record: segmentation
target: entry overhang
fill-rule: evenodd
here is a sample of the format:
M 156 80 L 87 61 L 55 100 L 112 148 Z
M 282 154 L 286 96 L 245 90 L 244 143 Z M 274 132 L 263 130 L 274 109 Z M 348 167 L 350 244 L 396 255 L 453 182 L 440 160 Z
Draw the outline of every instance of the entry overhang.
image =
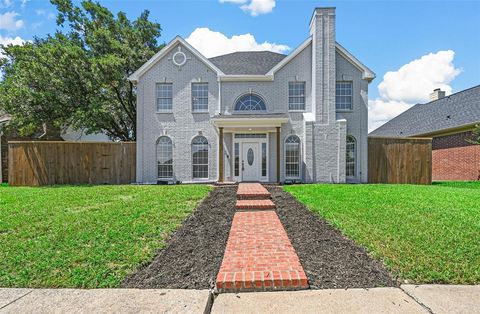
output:
M 282 123 L 288 122 L 288 117 L 282 114 L 264 115 L 240 115 L 234 114 L 232 115 L 219 115 L 215 116 L 212 120 L 215 126 L 219 127 L 240 128 L 270 128 L 281 127 Z

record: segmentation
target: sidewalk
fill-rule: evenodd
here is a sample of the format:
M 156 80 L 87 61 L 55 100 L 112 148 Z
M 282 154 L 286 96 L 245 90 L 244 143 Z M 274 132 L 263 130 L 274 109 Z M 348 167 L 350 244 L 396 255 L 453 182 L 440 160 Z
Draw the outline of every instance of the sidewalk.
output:
M 404 285 L 400 288 L 348 289 L 308 290 L 298 291 L 231 293 L 220 294 L 214 301 L 212 307 L 209 290 L 183 290 L 161 289 L 142 290 L 136 289 L 102 289 L 92 290 L 70 289 L 18 289 L 0 288 L 0 313 L 159 313 L 218 313 L 382 313 L 467 313 L 471 314 L 480 313 L 480 286 L 426 285 Z

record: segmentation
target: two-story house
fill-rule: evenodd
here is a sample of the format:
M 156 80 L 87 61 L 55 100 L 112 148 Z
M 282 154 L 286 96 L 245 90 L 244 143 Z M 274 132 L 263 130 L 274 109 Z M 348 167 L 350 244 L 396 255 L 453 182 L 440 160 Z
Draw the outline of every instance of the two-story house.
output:
M 368 85 L 376 75 L 338 43 L 335 38 L 335 8 L 315 8 L 310 23 L 310 36 L 288 56 L 266 51 L 237 52 L 208 59 L 179 36 L 173 40 L 132 75 L 129 79 L 137 85 L 137 182 L 142 183 L 155 183 L 159 181 L 190 182 L 258 181 L 263 182 L 365 182 L 367 178 L 367 123 Z

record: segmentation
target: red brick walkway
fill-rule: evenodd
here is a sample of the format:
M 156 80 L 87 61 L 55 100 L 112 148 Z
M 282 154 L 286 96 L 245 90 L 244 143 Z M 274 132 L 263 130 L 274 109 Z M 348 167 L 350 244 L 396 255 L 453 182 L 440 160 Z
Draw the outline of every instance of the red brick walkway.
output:
M 282 290 L 303 289 L 308 288 L 307 278 L 298 257 L 275 211 L 271 210 L 258 211 L 262 208 L 252 208 L 252 210 L 237 212 L 234 216 L 222 264 L 216 280 L 216 286 L 219 291 Z M 238 191 L 247 191 L 252 195 L 257 196 L 261 193 L 270 197 L 270 193 L 262 186 L 258 184 L 261 188 L 257 189 L 250 184 L 246 186 L 240 183 Z M 255 202 L 259 202 L 258 198 Z

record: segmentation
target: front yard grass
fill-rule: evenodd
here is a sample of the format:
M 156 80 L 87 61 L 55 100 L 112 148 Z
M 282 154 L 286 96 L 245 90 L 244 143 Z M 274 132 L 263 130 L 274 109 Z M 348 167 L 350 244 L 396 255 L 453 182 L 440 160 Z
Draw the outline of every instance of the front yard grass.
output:
M 210 187 L 205 185 L 159 186 L 75 186 L 31 187 L 12 187 L 0 185 L 0 287 L 70 287 L 93 288 L 117 287 L 126 275 L 134 270 L 141 264 L 151 261 L 156 250 L 164 246 L 166 237 L 179 226 L 201 200 L 208 194 Z
M 394 275 L 411 282 L 420 283 L 480 284 L 480 182 L 438 182 L 431 186 L 405 185 L 331 185 L 321 184 L 284 186 L 285 190 L 291 193 L 311 210 L 326 219 L 346 235 L 365 247 L 375 256 L 383 259 L 386 265 Z

